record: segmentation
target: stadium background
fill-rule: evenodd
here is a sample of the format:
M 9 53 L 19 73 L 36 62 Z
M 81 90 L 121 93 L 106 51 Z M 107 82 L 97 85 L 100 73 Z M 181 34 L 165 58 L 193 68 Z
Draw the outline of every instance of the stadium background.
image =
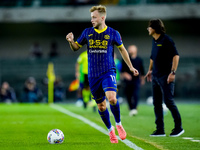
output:
M 151 41 L 152 37 L 148 36 L 147 30 L 146 30 L 149 19 L 158 17 L 162 19 L 167 29 L 167 33 L 172 37 L 175 42 L 180 55 L 180 62 L 176 78 L 175 95 L 178 100 L 187 100 L 187 98 L 198 100 L 200 97 L 200 49 L 199 51 L 200 43 L 200 1 L 198 0 L 113 0 L 109 1 L 103 0 L 96 0 L 78 3 L 78 1 L 62 0 L 0 0 L 0 82 L 4 81 L 8 81 L 15 90 L 20 101 L 19 97 L 26 79 L 30 76 L 35 77 L 39 86 L 40 86 L 44 93 L 47 87 L 42 83 L 46 77 L 48 62 L 53 61 L 55 69 L 55 74 L 63 79 L 66 89 L 66 95 L 67 99 L 75 99 L 75 92 L 70 94 L 67 90 L 70 83 L 74 79 L 75 65 L 78 55 L 83 51 L 85 47 L 77 52 L 72 52 L 65 38 L 66 34 L 72 31 L 75 35 L 75 40 L 84 29 L 91 26 L 89 8 L 94 4 L 106 4 L 107 8 L 107 25 L 112 27 L 120 32 L 122 36 L 125 47 L 131 44 L 137 44 L 139 51 L 139 55 L 143 58 L 146 72 L 148 68 L 150 51 L 151 51 Z M 29 58 L 29 54 L 30 48 L 36 40 L 41 45 L 44 55 L 42 59 L 33 60 Z M 47 55 L 50 49 L 50 45 L 52 41 L 58 42 L 59 57 L 50 60 Z M 141 94 L 141 98 L 145 99 L 151 95 L 151 84 L 147 83 L 142 87 Z M 119 55 L 116 48 L 115 51 Z

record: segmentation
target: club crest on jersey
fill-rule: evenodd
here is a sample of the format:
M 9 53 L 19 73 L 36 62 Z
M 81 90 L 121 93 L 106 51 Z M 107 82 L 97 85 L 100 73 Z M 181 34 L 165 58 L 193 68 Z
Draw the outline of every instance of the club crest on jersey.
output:
M 110 39 L 110 36 L 109 35 L 105 35 L 104 38 L 106 39 Z

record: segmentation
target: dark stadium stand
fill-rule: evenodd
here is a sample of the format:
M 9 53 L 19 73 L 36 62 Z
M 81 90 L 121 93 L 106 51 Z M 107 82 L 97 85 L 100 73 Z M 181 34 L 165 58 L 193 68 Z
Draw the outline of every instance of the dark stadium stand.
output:
M 79 3 L 74 0 L 1 0 L 0 3 L 0 7 L 30 7 L 35 6 L 46 7 L 63 6 L 74 5 L 78 5 Z M 129 5 L 146 4 L 166 4 L 183 3 L 199 3 L 200 1 L 200 0 L 91 0 L 88 2 L 83 4 L 98 4 L 115 5 Z M 84 3 L 80 4 L 81 5 Z
M 5 81 L 7 81 L 12 85 L 16 92 L 18 96 L 19 102 L 20 100 L 20 94 L 23 88 L 24 83 L 27 78 L 31 76 L 35 78 L 37 82 L 39 87 L 45 90 L 47 90 L 43 88 L 48 88 L 43 84 L 43 80 L 48 77 L 47 76 L 46 74 L 48 65 L 49 62 L 53 62 L 56 76 L 57 76 L 61 77 L 64 82 L 66 89 L 68 89 L 68 87 L 71 81 L 75 79 L 75 75 L 74 74 L 75 70 L 74 65 L 76 61 L 76 59 L 72 58 L 60 58 L 56 59 L 52 59 L 54 60 L 46 59 L 33 60 L 27 59 L 0 59 L 0 69 L 1 67 L 0 74 L 0 82 Z M 72 97 L 76 95 L 72 94 Z M 70 98 L 70 95 L 67 97 Z
M 65 85 L 66 90 L 67 98 L 76 98 L 75 93 L 69 93 L 67 90 L 70 84 L 75 78 L 74 71 L 75 73 L 75 65 L 76 59 L 73 57 L 61 57 L 53 60 L 45 59 L 34 60 L 26 59 L 0 59 L 0 66 L 1 68 L 0 73 L 0 77 L 1 81 L 8 81 L 16 91 L 20 102 L 20 94 L 22 90 L 24 83 L 27 78 L 31 76 L 35 78 L 39 86 L 43 91 L 47 90 L 44 84 L 43 85 L 43 80 L 48 76 L 46 75 L 48 64 L 51 60 L 54 63 L 55 75 L 61 77 Z M 180 62 L 176 77 L 175 96 L 179 98 L 188 98 L 186 97 L 195 98 L 200 98 L 200 93 L 198 92 L 200 87 L 200 59 L 197 57 L 189 58 L 191 57 L 180 58 Z M 146 85 L 141 87 L 141 91 L 140 95 L 143 99 L 151 95 L 151 84 L 146 82 Z M 145 69 L 146 72 L 149 62 L 149 58 L 143 58 Z M 120 93 L 123 94 L 123 90 L 120 90 Z

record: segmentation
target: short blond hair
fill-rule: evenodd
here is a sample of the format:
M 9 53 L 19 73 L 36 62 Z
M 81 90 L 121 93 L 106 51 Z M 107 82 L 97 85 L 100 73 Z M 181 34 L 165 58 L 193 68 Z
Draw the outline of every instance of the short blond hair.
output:
M 93 12 L 97 10 L 100 14 L 102 16 L 106 16 L 106 7 L 102 5 L 97 5 L 99 6 L 93 6 L 90 10 L 90 12 Z

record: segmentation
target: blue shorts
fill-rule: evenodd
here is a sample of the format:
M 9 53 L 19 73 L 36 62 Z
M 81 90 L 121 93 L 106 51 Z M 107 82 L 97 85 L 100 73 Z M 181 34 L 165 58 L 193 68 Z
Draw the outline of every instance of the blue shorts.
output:
M 93 98 L 96 102 L 97 104 L 102 102 L 104 101 L 106 97 L 105 96 L 105 92 L 108 91 L 115 91 L 115 92 L 117 91 L 116 74 L 115 72 L 109 72 L 105 74 L 104 74 L 98 78 L 89 78 L 89 84 L 90 88 Z

